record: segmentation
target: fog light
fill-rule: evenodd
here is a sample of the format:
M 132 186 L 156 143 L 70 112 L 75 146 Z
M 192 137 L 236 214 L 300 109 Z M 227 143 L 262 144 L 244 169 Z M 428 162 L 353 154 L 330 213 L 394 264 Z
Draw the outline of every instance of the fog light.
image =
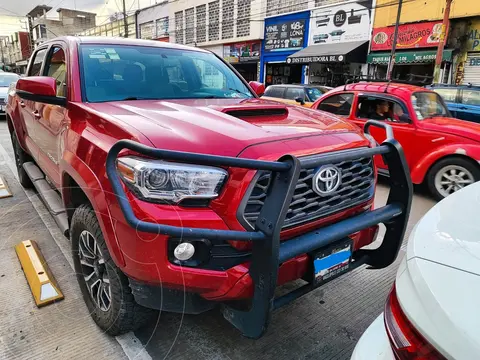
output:
M 175 247 L 174 252 L 174 254 L 175 258 L 181 261 L 185 261 L 188 260 L 193 257 L 193 256 L 195 252 L 195 248 L 191 243 L 185 242 L 186 243 L 181 243 Z

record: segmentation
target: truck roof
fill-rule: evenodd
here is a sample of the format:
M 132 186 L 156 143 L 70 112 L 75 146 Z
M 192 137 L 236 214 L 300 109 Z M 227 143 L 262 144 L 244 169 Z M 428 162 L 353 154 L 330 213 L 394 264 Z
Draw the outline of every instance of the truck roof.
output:
M 147 40 L 131 38 L 109 37 L 81 36 L 62 36 L 45 42 L 44 44 L 52 43 L 58 41 L 64 41 L 70 45 L 85 44 L 95 44 L 118 45 L 123 45 L 144 46 L 166 48 L 176 49 L 191 50 L 208 53 L 210 51 L 195 47 L 170 43 L 152 40 Z

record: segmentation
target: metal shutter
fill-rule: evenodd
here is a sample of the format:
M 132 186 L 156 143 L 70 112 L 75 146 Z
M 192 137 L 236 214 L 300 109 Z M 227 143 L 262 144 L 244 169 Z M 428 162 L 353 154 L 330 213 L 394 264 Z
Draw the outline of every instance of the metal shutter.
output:
M 473 53 L 469 55 L 468 54 L 464 69 L 464 75 L 463 84 L 467 84 L 470 83 L 474 85 L 480 85 L 480 53 Z

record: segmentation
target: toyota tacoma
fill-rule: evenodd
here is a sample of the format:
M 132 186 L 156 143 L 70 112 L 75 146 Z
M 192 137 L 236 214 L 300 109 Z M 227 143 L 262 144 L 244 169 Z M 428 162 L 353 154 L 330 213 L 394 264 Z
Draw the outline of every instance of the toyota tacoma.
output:
M 363 264 L 382 269 L 394 261 L 401 245 L 410 208 L 412 188 L 402 149 L 392 135 L 391 128 L 379 122 L 368 122 L 363 130 L 333 115 L 260 99 L 265 86 L 255 82 L 247 84 L 232 67 L 210 52 L 196 48 L 151 41 L 124 39 L 63 37 L 40 44 L 30 59 L 26 77 L 20 78 L 8 98 L 7 119 L 14 149 L 19 180 L 24 187 L 35 187 L 62 231 L 71 241 L 73 259 L 80 287 L 93 319 L 100 328 L 113 335 L 133 330 L 154 316 L 153 310 L 197 314 L 219 305 L 226 319 L 248 337 L 257 338 L 264 334 L 273 310 Z M 386 206 L 373 209 L 376 175 L 373 156 L 382 156 L 390 171 L 391 191 Z M 281 297 L 274 297 L 275 287 L 299 279 L 299 288 Z M 383 127 L 388 138 L 380 146 L 368 134 L 371 127 Z M 381 245 L 375 249 L 365 249 L 376 237 L 379 222 L 385 224 L 386 232 Z

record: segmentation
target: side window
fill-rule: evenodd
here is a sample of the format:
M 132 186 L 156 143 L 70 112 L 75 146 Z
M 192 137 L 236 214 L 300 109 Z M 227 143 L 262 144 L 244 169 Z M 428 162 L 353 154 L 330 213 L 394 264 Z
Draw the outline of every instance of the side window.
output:
M 57 91 L 57 96 L 62 97 L 66 97 L 66 59 L 64 50 L 59 47 L 55 46 L 51 48 L 45 68 L 45 72 L 46 76 L 52 77 L 56 79 Z
M 327 98 L 318 105 L 318 110 L 326 111 L 338 115 L 348 116 L 351 110 L 354 94 L 340 94 L 331 96 Z
M 30 76 L 37 76 L 41 75 L 40 73 L 42 64 L 46 54 L 47 49 L 43 49 L 39 50 L 33 55 L 32 64 L 27 75 Z
M 471 90 L 465 89 L 463 90 L 462 103 L 466 105 L 480 106 L 480 91 L 476 90 Z
M 299 97 L 305 100 L 305 93 L 303 88 L 295 88 L 289 87 L 291 88 L 287 88 L 285 96 L 286 99 L 294 100 Z
M 375 96 L 370 96 L 366 97 L 359 97 L 358 105 L 356 115 L 357 118 L 365 119 L 384 120 L 398 122 L 406 122 L 408 118 L 408 112 L 404 104 L 399 102 L 388 99 L 373 97 Z
M 277 86 L 273 87 L 271 86 L 267 88 L 265 93 L 264 96 L 271 97 L 279 98 L 283 98 L 284 96 L 284 91 L 285 89 L 286 88 Z
M 449 89 L 445 88 L 443 89 L 433 89 L 440 95 L 441 95 L 445 102 L 449 102 L 452 103 L 456 102 L 457 90 L 458 89 Z

